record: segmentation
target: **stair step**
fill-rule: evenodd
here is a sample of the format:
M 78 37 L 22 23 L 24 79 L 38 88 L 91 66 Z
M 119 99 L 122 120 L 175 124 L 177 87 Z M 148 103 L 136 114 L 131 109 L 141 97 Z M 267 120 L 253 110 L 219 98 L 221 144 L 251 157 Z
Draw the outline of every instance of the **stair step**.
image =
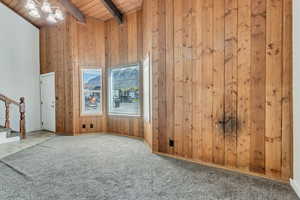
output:
M 15 142 L 20 141 L 19 133 L 15 131 L 10 130 L 12 129 L 1 127 L 0 125 L 0 144 L 8 143 L 11 142 Z
M 6 132 L 11 131 L 11 129 L 2 127 L 0 127 L 0 132 Z

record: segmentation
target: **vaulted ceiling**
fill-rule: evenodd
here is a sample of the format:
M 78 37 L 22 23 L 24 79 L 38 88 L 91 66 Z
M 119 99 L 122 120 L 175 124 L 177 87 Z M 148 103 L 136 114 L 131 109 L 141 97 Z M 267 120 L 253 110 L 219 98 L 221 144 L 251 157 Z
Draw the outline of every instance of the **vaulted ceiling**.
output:
M 74 4 L 75 6 L 79 8 L 79 10 L 87 16 L 96 18 L 104 21 L 112 18 L 113 16 L 112 15 L 103 4 L 101 0 L 71 0 Z M 122 13 L 126 13 L 134 11 L 140 9 L 142 5 L 142 0 L 111 0 Z
M 104 5 L 103 0 L 68 0 L 86 17 L 92 17 L 101 20 L 105 21 L 114 17 L 107 7 Z M 26 0 L 0 0 L 0 1 L 30 22 L 34 25 L 38 27 L 44 26 L 48 24 L 44 18 L 39 19 L 31 17 L 25 7 Z M 132 12 L 140 9 L 142 5 L 142 0 L 112 0 L 112 2 L 120 12 L 124 14 Z M 60 2 L 60 0 L 48 0 L 51 4 L 51 5 L 59 7 L 65 12 L 68 12 Z

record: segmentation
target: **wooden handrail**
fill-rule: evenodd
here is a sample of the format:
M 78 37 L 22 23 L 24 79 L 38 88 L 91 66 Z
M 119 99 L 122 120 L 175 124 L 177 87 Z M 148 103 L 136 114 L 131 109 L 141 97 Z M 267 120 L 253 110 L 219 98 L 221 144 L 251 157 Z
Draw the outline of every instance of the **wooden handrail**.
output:
M 0 94 L 0 101 L 3 101 L 5 104 L 5 128 L 10 128 L 10 104 L 13 104 L 19 107 L 20 119 L 20 135 L 21 139 L 25 139 L 26 137 L 25 120 L 25 98 L 23 97 L 20 98 L 20 103 L 17 102 L 7 97 L 2 94 Z
M 14 104 L 18 106 L 21 104 L 17 102 L 1 94 L 0 95 L 0 100 L 6 102 L 8 102 L 10 104 Z

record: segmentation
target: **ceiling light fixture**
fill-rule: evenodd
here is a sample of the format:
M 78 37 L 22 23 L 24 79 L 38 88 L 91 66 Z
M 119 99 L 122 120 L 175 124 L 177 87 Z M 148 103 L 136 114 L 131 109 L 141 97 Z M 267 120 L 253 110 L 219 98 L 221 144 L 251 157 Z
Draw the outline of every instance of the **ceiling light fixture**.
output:
M 55 14 L 55 18 L 59 20 L 63 20 L 64 18 L 62 11 L 58 9 L 56 9 Z
M 36 5 L 34 1 L 32 0 L 27 0 L 25 7 L 26 9 L 31 10 L 36 9 Z
M 48 13 L 52 13 L 52 10 L 50 5 L 48 1 L 46 0 L 42 3 L 41 9 L 43 12 Z
M 47 16 L 46 19 L 49 23 L 56 23 L 59 21 L 60 21 L 64 20 L 64 16 L 62 10 L 61 12 L 60 8 L 51 6 L 48 0 L 43 0 L 42 4 L 39 0 L 27 0 L 26 5 L 25 3 L 25 8 L 28 9 L 29 13 L 29 15 L 35 18 L 41 18 L 41 16 Z M 43 13 L 40 13 L 41 12 Z
M 40 18 L 41 17 L 37 9 L 33 9 L 29 11 L 29 15 L 35 18 Z
M 56 23 L 57 21 L 54 14 L 49 14 L 47 18 L 47 21 L 50 23 Z

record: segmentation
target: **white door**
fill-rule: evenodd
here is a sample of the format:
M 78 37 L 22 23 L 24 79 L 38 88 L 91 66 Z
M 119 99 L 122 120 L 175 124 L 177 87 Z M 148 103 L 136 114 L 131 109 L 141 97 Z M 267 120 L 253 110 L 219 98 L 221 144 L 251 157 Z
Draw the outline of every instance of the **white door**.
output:
M 47 130 L 54 132 L 56 131 L 56 124 L 55 119 L 56 121 L 55 112 L 55 73 L 47 73 L 49 74 L 44 74 L 40 76 L 41 92 L 41 107 L 42 125 L 42 129 Z

